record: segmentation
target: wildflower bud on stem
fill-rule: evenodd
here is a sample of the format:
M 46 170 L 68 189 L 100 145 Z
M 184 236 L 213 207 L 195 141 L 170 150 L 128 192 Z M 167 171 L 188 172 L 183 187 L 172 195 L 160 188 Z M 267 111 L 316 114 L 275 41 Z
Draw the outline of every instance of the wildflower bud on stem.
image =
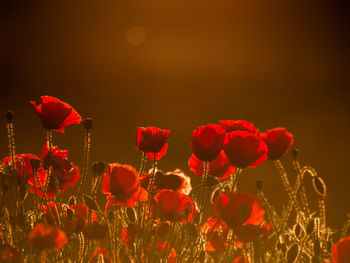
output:
M 13 112 L 12 111 L 8 111 L 6 115 L 8 122 L 11 123 L 13 119 Z
M 91 118 L 85 118 L 84 121 L 84 126 L 86 130 L 91 130 L 91 129 L 93 125 L 93 119 Z

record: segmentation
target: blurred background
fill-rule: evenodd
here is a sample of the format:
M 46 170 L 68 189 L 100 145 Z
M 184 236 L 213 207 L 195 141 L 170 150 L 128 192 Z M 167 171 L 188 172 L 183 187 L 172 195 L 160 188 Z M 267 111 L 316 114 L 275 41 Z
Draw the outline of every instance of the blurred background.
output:
M 159 161 L 160 168 L 166 171 L 179 168 L 190 174 L 187 164 L 191 151 L 189 145 L 191 133 L 198 126 L 224 119 L 244 119 L 252 122 L 262 131 L 280 126 L 285 127 L 295 135 L 295 146 L 300 148 L 300 163 L 314 166 L 328 186 L 328 222 L 335 227 L 341 227 L 350 209 L 349 180 L 350 77 L 349 4 L 345 1 L 272 1 L 234 0 L 228 1 L 190 0 L 166 1 L 162 0 L 72 1 L 1 1 L 0 22 L 0 76 L 1 80 L 0 111 L 3 123 L 0 132 L 0 158 L 8 154 L 4 114 L 9 110 L 15 111 L 16 152 L 40 154 L 46 135 L 28 101 L 35 100 L 40 103 L 40 95 L 51 95 L 69 103 L 83 116 L 94 118 L 93 139 L 91 159 L 132 164 L 137 167 L 140 158 L 135 145 L 135 130 L 137 126 L 155 126 L 172 130 L 167 155 Z M 240 191 L 255 192 L 255 180 L 262 179 L 268 197 L 280 209 L 287 198 L 273 163 L 266 162 L 257 168 L 244 170 L 238 185 Z M 79 166 L 82 162 L 83 130 L 81 126 L 67 127 L 65 134 L 54 134 L 54 143 L 70 151 L 70 158 Z M 289 167 L 291 158 L 288 154 L 283 161 Z M 310 191 L 310 200 L 317 200 L 314 192 Z M 194 184 L 199 179 L 193 175 Z

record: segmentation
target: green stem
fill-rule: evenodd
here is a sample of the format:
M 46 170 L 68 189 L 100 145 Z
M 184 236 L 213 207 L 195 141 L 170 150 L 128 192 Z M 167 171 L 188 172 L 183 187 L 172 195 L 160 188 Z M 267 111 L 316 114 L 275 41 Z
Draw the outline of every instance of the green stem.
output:
M 241 169 L 239 168 L 237 168 L 235 175 L 231 177 L 232 182 L 231 193 L 234 192 L 236 192 L 236 188 L 238 187 L 236 187 L 238 180 L 238 179 Z
M 205 161 L 203 165 L 204 165 L 204 168 L 202 182 L 202 196 L 201 201 L 200 212 L 199 225 L 201 224 L 203 217 L 205 205 L 206 202 L 205 201 L 206 195 L 205 197 L 206 191 L 206 183 L 208 175 L 209 169 L 209 162 Z

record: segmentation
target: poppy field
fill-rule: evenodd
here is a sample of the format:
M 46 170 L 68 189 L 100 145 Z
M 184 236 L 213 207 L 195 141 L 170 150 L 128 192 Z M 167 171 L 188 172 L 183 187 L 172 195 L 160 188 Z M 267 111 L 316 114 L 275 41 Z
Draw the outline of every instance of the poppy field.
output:
M 152 127 L 136 127 L 136 143 L 140 156 L 139 167 L 118 163 L 90 160 L 91 136 L 93 129 L 93 119 L 84 118 L 69 104 L 51 96 L 42 96 L 40 104 L 30 102 L 47 136 L 40 155 L 16 152 L 14 113 L 7 112 L 8 155 L 0 163 L 0 262 L 34 262 L 115 263 L 168 262 L 172 263 L 189 262 L 223 263 L 324 262 L 344 263 L 350 261 L 350 218 L 344 218 L 344 226 L 339 229 L 333 229 L 327 225 L 326 198 L 328 194 L 326 184 L 313 167 L 301 164 L 298 157 L 298 150 L 293 147 L 294 136 L 286 128 L 278 127 L 263 132 L 246 120 L 223 120 L 198 127 L 189 135 L 192 152 L 187 164 L 192 174 L 186 174 L 182 170 L 164 171 L 158 164 L 159 159 L 166 158 L 169 137 L 173 131 Z M 267 162 L 273 162 L 288 198 L 283 210 L 279 212 L 265 195 L 262 181 L 256 181 L 256 193 L 241 192 L 237 184 L 245 169 L 252 169 Z M 55 144 L 55 133 L 69 133 L 69 125 L 84 125 L 83 162 L 78 165 L 71 162 L 68 151 Z M 287 153 L 293 157 L 290 164 L 281 161 Z M 191 185 L 191 177 L 198 177 L 202 180 L 196 185 Z M 311 179 L 312 189 L 306 189 L 305 178 Z M 70 196 L 65 193 L 69 188 L 74 190 Z

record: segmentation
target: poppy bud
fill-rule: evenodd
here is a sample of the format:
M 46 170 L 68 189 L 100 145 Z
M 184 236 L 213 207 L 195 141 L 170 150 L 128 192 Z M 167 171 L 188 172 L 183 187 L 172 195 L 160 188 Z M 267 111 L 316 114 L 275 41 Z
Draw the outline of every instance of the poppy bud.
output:
M 257 180 L 256 183 L 256 189 L 258 190 L 262 190 L 263 188 L 263 184 L 261 180 Z
M 92 168 L 93 173 L 96 175 L 98 175 L 104 173 L 105 170 L 107 166 L 105 162 L 101 161 L 96 161 L 98 162 L 93 163 Z
M 287 262 L 288 263 L 292 263 L 296 262 L 296 260 L 298 256 L 300 251 L 299 250 L 299 245 L 296 243 L 294 243 L 294 244 L 290 246 L 287 252 L 286 258 Z
M 91 118 L 85 118 L 84 121 L 84 126 L 87 131 L 91 130 L 93 123 L 93 119 Z
M 30 164 L 33 170 L 37 170 L 40 166 L 40 160 L 36 158 L 31 158 L 30 160 Z
M 314 219 L 312 219 L 307 223 L 306 230 L 307 235 L 309 235 L 314 232 L 315 224 L 315 223 Z
M 301 225 L 300 224 L 296 224 L 294 228 L 294 232 L 296 236 L 296 237 L 300 239 L 303 235 L 304 231 Z
M 8 111 L 6 115 L 8 122 L 11 123 L 13 119 L 13 112 L 12 111 Z
M 132 223 L 136 221 L 137 217 L 137 215 L 136 210 L 132 207 L 127 207 L 126 209 L 126 213 L 128 218 Z
M 298 148 L 293 148 L 291 151 L 292 155 L 294 160 L 296 160 L 298 156 L 299 150 Z
M 77 202 L 76 198 L 73 194 L 72 197 L 71 195 L 68 201 L 68 205 L 71 206 L 76 204 Z
M 322 179 L 321 178 L 316 176 L 317 177 L 313 177 L 312 181 L 313 187 L 315 191 L 320 197 L 324 197 L 324 196 L 326 193 L 326 186 Z

